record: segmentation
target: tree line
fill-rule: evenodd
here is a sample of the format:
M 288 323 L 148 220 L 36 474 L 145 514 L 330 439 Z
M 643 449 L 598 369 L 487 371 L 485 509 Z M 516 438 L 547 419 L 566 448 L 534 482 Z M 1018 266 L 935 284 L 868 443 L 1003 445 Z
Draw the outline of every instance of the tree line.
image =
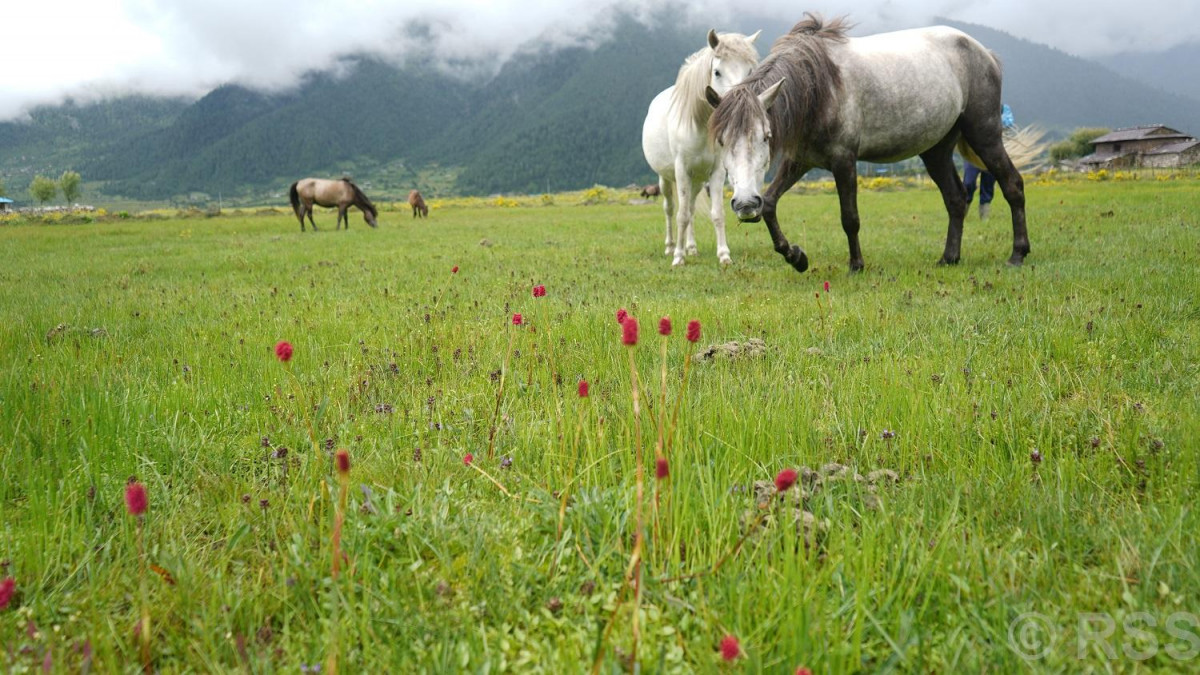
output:
M 29 187 L 30 196 L 42 206 L 53 199 L 60 191 L 68 207 L 77 201 L 81 194 L 81 176 L 78 172 L 67 170 L 56 181 L 41 175 L 35 176 Z M 1 186 L 0 186 L 0 195 L 4 194 Z

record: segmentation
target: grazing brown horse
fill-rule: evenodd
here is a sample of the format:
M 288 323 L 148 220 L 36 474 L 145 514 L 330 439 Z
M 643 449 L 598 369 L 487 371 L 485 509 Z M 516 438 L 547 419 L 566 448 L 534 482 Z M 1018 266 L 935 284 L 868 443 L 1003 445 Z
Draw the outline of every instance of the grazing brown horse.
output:
M 655 198 L 661 194 L 661 190 L 659 184 L 650 184 L 643 187 L 641 191 L 641 196 L 644 198 L 648 198 L 652 199 Z
M 312 217 L 313 203 L 323 207 L 338 207 L 338 218 L 335 229 L 339 229 L 344 221 L 348 230 L 348 208 L 355 205 L 362 211 L 365 221 L 372 227 L 376 227 L 377 209 L 361 190 L 347 178 L 332 180 L 305 178 L 290 185 L 290 200 L 295 214 L 300 221 L 301 229 L 305 230 L 304 219 L 306 215 L 315 232 L 317 228 Z
M 412 209 L 413 217 L 427 217 L 429 210 L 422 196 L 418 190 L 414 189 L 409 192 L 408 202 Z

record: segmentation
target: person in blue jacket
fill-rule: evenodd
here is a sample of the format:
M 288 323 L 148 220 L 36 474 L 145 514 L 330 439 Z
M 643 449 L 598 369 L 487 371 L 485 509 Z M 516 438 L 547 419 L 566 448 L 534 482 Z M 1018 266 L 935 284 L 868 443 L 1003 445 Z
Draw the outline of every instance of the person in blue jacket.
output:
M 994 198 L 995 184 L 995 178 L 991 173 L 976 166 L 968 161 L 964 161 L 964 175 L 963 180 L 966 190 L 968 209 L 972 203 L 978 182 L 979 198 L 979 216 L 981 220 L 986 220 L 990 212 L 990 204 Z M 1005 103 L 1002 107 L 1001 121 L 1005 130 L 1015 127 L 1015 119 L 1009 106 Z

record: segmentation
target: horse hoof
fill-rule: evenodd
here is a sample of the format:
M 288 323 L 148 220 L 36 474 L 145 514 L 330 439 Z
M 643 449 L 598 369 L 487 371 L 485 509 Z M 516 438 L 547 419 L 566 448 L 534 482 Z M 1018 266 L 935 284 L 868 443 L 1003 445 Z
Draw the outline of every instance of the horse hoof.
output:
M 1022 267 L 1024 260 L 1024 256 L 1013 255 L 1007 262 L 1007 265 L 1011 267 Z
M 698 248 L 694 246 L 689 246 L 686 250 L 686 255 L 693 256 L 698 254 Z
M 685 263 L 685 259 L 681 256 L 676 256 L 673 260 L 672 267 L 682 267 Z
M 958 257 L 950 258 L 943 256 L 938 262 L 938 266 L 958 265 L 960 259 Z
M 864 263 L 861 261 L 851 261 L 849 268 L 851 273 L 855 273 L 862 272 L 864 268 Z
M 806 254 L 797 246 L 792 246 L 785 258 L 797 272 L 804 273 L 808 268 L 809 264 Z
M 672 245 L 667 245 L 664 251 L 664 255 L 671 256 L 674 254 L 674 246 Z
M 722 266 L 727 266 L 732 264 L 732 260 L 729 255 L 719 256 L 719 261 Z

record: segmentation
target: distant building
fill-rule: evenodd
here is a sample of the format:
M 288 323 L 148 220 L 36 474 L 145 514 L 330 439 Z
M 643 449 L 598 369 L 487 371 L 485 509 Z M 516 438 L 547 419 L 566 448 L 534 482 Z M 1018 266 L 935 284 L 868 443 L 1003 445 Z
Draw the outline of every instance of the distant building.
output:
M 14 203 L 13 200 L 1 197 L 0 198 L 0 213 L 7 212 L 12 204 Z
M 1200 142 L 1195 137 L 1162 125 L 1150 125 L 1117 130 L 1092 140 L 1096 151 L 1080 160 L 1082 166 L 1091 170 L 1133 168 L 1176 168 L 1200 163 Z

